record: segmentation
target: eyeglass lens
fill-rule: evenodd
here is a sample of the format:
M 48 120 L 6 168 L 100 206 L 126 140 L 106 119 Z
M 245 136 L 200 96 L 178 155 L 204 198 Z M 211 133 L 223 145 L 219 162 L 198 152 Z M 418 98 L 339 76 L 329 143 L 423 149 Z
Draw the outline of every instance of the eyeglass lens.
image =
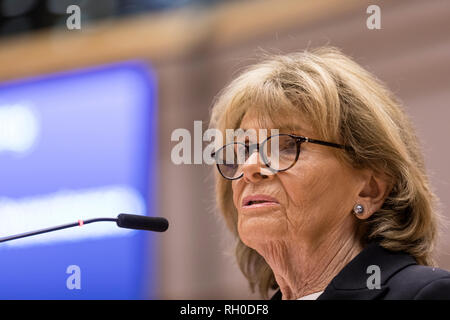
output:
M 286 135 L 279 135 L 275 136 L 271 136 L 260 144 L 259 148 L 260 160 L 263 163 L 273 171 L 276 172 L 285 170 L 291 167 L 295 162 L 297 158 L 297 147 L 298 143 L 296 138 Z M 243 166 L 248 160 L 253 153 L 258 151 L 257 145 L 255 144 L 250 145 L 239 142 L 234 142 L 223 147 L 216 152 L 216 161 L 220 171 L 227 179 L 235 179 L 241 176 Z M 253 157 L 251 161 L 255 162 L 258 157 Z

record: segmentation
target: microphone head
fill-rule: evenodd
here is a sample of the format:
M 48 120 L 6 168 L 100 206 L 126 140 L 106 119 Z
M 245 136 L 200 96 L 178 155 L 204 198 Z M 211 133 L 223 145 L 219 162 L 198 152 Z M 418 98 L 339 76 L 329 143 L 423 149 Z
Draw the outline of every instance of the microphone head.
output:
M 167 219 L 160 217 L 151 217 L 139 215 L 127 214 L 121 214 L 118 215 L 116 224 L 120 227 L 124 228 L 144 230 L 160 232 L 165 232 L 168 228 L 169 224 Z

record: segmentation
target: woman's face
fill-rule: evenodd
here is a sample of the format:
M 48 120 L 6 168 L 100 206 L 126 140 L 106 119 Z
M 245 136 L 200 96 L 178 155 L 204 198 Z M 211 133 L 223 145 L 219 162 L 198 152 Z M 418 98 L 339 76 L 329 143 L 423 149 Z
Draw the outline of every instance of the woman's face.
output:
M 232 182 L 233 200 L 238 212 L 238 231 L 242 240 L 246 245 L 255 249 L 260 245 L 268 241 L 290 241 L 294 239 L 311 244 L 320 244 L 323 237 L 338 236 L 340 232 L 354 232 L 356 227 L 356 220 L 351 213 L 357 199 L 362 180 L 357 170 L 343 164 L 333 155 L 333 148 L 310 143 L 302 143 L 299 158 L 295 165 L 286 171 L 266 176 L 261 175 L 261 168 L 265 167 L 258 159 L 257 153 L 253 154 L 243 166 L 243 177 Z M 291 117 L 285 120 L 293 121 L 299 130 L 291 131 L 286 131 L 279 128 L 280 133 L 291 133 L 317 139 L 319 138 L 305 120 L 299 116 L 295 118 Z M 277 129 L 275 128 L 258 128 L 258 118 L 251 113 L 246 113 L 240 126 L 243 130 L 252 129 Z M 243 201 L 254 196 L 267 202 L 244 205 Z

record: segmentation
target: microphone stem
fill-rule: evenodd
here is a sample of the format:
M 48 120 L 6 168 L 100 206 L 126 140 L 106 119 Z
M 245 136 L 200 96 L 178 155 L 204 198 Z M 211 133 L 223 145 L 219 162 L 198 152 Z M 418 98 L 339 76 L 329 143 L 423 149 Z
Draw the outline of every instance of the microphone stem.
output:
M 95 218 L 82 221 L 84 220 L 79 220 L 78 222 L 66 224 L 54 227 L 47 228 L 30 232 L 23 233 L 1 238 L 0 239 L 0 243 L 3 242 L 7 241 L 21 238 L 31 236 L 45 233 L 64 229 L 78 226 L 82 226 L 85 224 L 102 221 L 108 221 L 117 222 L 117 218 Z

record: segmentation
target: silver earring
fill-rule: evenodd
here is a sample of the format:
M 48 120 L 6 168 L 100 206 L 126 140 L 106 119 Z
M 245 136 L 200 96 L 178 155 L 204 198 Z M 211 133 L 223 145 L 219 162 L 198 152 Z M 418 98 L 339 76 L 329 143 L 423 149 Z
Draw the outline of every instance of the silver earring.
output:
M 353 209 L 354 214 L 359 215 L 361 215 L 364 211 L 364 207 L 360 204 L 356 204 Z

